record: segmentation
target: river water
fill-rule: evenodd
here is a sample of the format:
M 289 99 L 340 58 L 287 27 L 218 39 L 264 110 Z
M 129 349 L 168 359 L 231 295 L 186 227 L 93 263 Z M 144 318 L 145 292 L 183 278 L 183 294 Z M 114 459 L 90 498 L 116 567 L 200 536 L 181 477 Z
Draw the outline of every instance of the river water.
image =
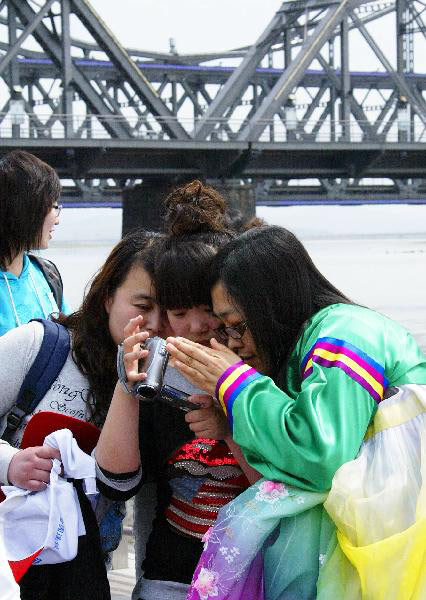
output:
M 378 310 L 400 322 L 415 335 L 421 346 L 426 350 L 426 205 L 389 205 L 367 206 L 269 207 L 258 207 L 257 214 L 271 224 L 281 225 L 293 231 L 304 243 L 320 270 L 343 292 L 357 302 Z M 95 208 L 65 208 L 61 215 L 61 221 L 50 247 L 44 254 L 55 262 L 61 271 L 63 277 L 66 296 L 73 309 L 79 307 L 86 284 L 102 263 L 115 243 L 121 238 L 121 209 Z

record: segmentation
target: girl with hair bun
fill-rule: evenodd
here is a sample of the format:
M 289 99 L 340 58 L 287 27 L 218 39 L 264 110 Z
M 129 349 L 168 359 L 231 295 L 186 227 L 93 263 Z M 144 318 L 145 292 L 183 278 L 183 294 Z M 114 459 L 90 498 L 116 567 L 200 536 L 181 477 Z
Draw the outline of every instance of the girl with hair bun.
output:
M 111 474 L 108 484 L 114 497 L 129 498 L 139 490 L 135 502 L 136 569 L 142 564 L 142 573 L 133 594 L 133 600 L 185 600 L 195 567 L 203 549 L 203 538 L 214 523 L 219 509 L 233 499 L 258 478 L 258 473 L 247 465 L 238 446 L 233 442 L 226 420 L 212 398 L 193 386 L 169 365 L 163 382 L 193 395 L 190 399 L 202 406 L 186 413 L 161 402 L 145 403 L 128 394 L 128 401 L 139 414 L 139 426 L 126 418 L 126 428 L 112 419 L 107 423 L 109 434 L 101 437 L 96 450 L 98 465 Z M 212 312 L 208 275 L 208 265 L 219 249 L 236 235 L 226 227 L 226 204 L 224 198 L 213 188 L 205 186 L 198 180 L 174 189 L 165 201 L 165 220 L 166 236 L 158 240 L 154 267 L 157 303 L 166 311 L 171 330 L 178 336 L 184 336 L 203 346 L 210 345 L 211 338 L 215 337 L 220 323 Z M 144 333 L 138 333 L 138 321 L 129 322 L 127 350 L 146 338 Z M 126 483 L 139 467 L 140 485 L 132 488 Z M 140 456 L 129 452 L 129 436 L 132 447 L 138 439 Z M 132 367 L 126 366 L 128 379 L 132 376 Z M 149 521 L 149 513 L 153 514 L 152 527 Z M 137 351 L 131 356 L 139 356 Z
M 210 292 L 207 280 L 209 263 L 220 247 L 235 237 L 235 233 L 227 228 L 226 215 L 226 204 L 224 198 L 213 188 L 204 186 L 200 181 L 196 180 L 175 190 L 165 199 L 165 226 L 167 234 L 162 241 L 155 268 L 158 300 L 161 306 L 166 310 L 170 325 L 176 335 L 186 337 L 204 345 L 209 344 L 209 340 L 215 336 L 215 331 L 221 323 L 212 313 Z

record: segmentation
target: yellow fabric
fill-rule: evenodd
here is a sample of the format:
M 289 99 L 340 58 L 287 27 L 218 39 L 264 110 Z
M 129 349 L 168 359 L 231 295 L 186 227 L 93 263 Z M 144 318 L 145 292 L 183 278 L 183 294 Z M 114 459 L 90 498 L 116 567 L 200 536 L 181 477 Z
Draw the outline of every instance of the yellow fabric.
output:
M 337 591 L 344 588 L 351 591 L 344 594 L 344 600 L 426 600 L 426 386 L 410 384 L 401 387 L 397 395 L 384 401 L 380 406 L 357 458 L 345 464 L 336 472 L 330 492 L 324 506 L 336 525 L 338 545 L 331 550 L 318 583 L 318 598 L 326 600 L 325 590 L 330 591 L 330 584 L 326 582 L 325 573 Z
M 377 433 L 389 428 L 398 426 L 412 419 L 426 411 L 426 405 L 424 396 L 420 396 L 415 394 L 410 394 L 405 400 L 403 404 L 397 403 L 385 407 L 385 405 L 378 410 L 373 421 L 370 425 L 365 436 L 364 441 L 366 441 Z
M 426 600 L 426 518 L 423 518 L 405 531 L 376 543 L 363 547 L 354 547 L 342 533 L 338 532 L 337 536 L 340 546 L 347 557 L 357 570 L 361 585 L 363 600 Z M 349 600 L 346 595 L 344 600 Z

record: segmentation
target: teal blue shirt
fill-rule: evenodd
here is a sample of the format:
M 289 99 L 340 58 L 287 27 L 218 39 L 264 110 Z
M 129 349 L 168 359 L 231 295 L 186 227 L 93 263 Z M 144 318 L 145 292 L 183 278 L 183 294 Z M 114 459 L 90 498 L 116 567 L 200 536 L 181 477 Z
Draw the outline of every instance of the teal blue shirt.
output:
M 21 324 L 25 324 L 35 318 L 46 318 L 53 312 L 58 312 L 59 308 L 56 303 L 51 290 L 39 267 L 29 260 L 28 256 L 24 255 L 22 272 L 19 276 L 0 270 L 0 336 Z M 66 314 L 70 312 L 67 303 L 63 300 L 60 310 Z M 14 304 L 18 318 L 17 320 L 13 306 Z

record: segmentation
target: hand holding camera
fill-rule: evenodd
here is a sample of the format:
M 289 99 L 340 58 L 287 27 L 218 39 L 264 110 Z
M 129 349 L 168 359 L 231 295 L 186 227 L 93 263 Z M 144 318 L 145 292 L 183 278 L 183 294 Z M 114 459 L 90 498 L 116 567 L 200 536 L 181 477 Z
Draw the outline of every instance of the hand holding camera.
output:
M 201 405 L 188 401 L 189 394 L 163 383 L 164 377 L 168 362 L 169 355 L 166 349 L 166 341 L 158 337 L 149 338 L 147 332 L 139 332 L 138 318 L 134 318 L 129 324 L 133 324 L 133 335 L 129 337 L 118 347 L 117 360 L 117 369 L 119 380 L 127 392 L 136 396 L 142 401 L 161 401 L 186 412 L 200 408 Z M 132 387 L 129 383 L 133 383 Z

